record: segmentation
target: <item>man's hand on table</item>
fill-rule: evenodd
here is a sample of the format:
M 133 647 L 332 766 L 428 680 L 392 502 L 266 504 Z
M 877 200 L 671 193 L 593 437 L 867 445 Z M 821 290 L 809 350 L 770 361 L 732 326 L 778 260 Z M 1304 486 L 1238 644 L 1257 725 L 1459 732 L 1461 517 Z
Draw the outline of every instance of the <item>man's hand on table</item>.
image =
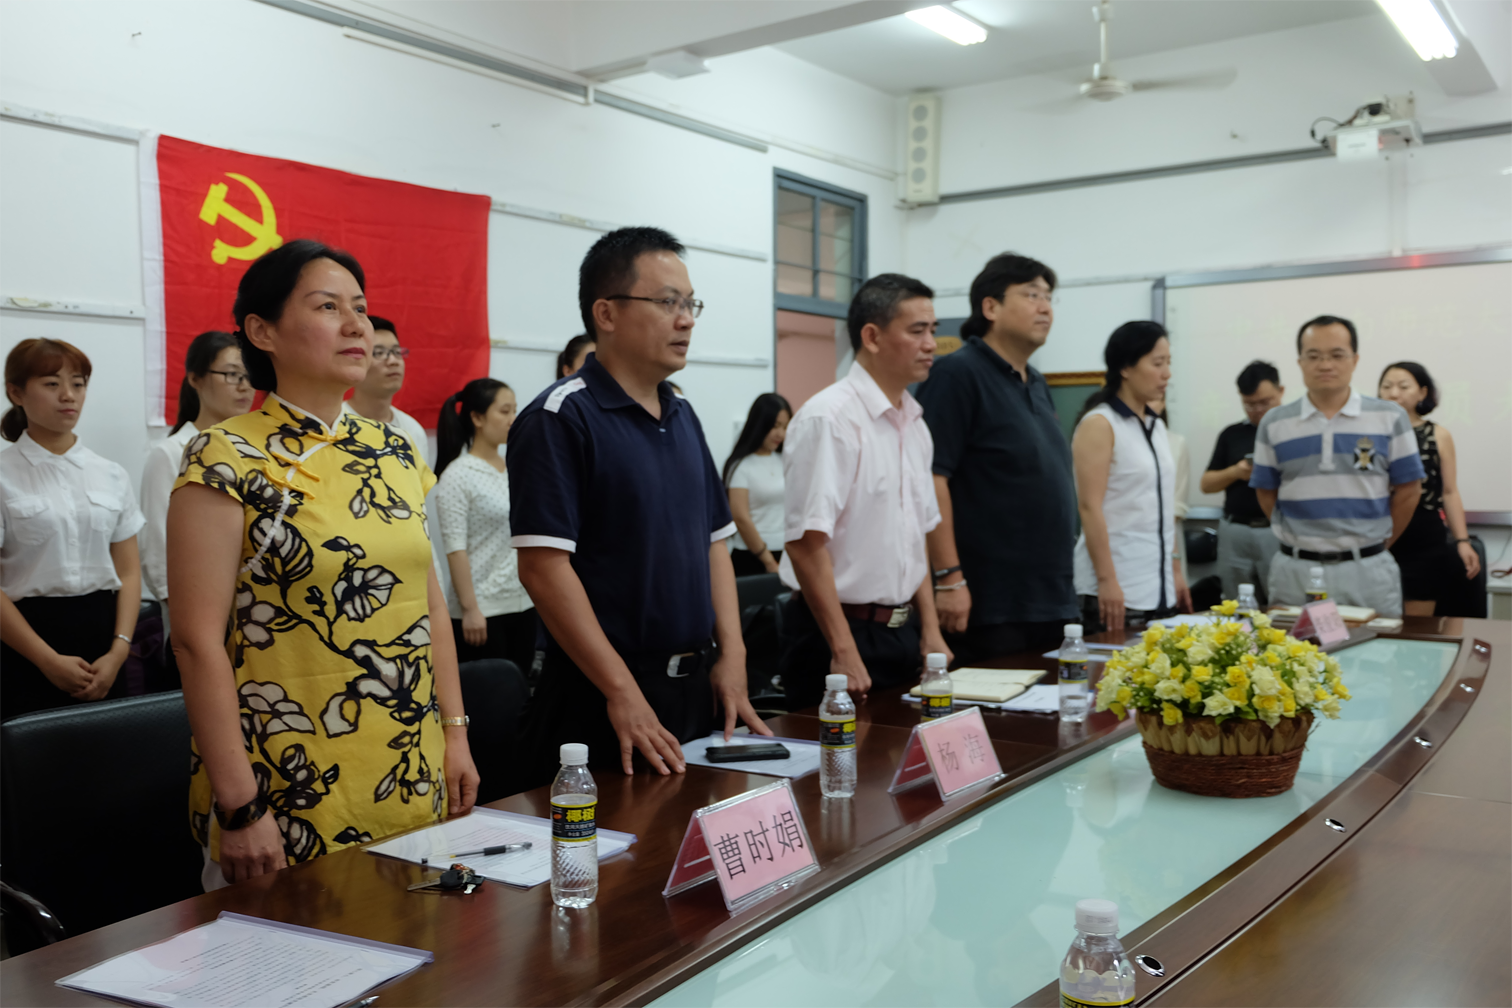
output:
M 710 671 L 710 681 L 715 697 L 721 705 L 725 715 L 724 740 L 728 743 L 732 736 L 738 720 L 743 721 L 749 728 L 752 734 L 770 736 L 775 734 L 756 713 L 749 700 L 748 682 L 743 655 L 722 654 Z
M 628 693 L 607 700 L 607 713 L 619 739 L 623 770 L 627 774 L 633 774 L 632 758 L 634 749 L 638 749 L 657 772 L 664 775 L 674 772 L 681 773 L 686 769 L 678 739 L 661 725 L 654 711 L 637 688 L 633 693 Z

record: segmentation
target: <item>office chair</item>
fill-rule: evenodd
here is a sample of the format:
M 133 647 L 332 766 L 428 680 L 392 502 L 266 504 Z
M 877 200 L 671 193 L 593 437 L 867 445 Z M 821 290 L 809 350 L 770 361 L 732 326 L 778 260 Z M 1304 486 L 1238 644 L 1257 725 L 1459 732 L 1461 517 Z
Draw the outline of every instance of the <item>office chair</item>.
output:
M 468 742 L 480 779 L 477 805 L 504 798 L 511 793 L 509 760 L 517 736 L 520 719 L 529 697 L 529 691 L 524 676 L 513 662 L 499 658 L 460 663 L 459 670 L 464 706 L 470 720 Z
M 41 903 L 71 936 L 199 894 L 203 857 L 188 824 L 190 729 L 181 691 L 69 706 L 16 717 L 0 726 L 0 873 L 7 884 Z

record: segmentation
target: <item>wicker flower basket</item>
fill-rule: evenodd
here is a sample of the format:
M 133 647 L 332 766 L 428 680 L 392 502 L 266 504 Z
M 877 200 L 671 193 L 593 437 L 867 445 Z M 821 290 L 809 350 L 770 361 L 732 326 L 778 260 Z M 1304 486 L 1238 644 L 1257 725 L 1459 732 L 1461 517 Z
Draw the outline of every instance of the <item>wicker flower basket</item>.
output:
M 1302 711 L 1294 718 L 1282 718 L 1274 729 L 1260 721 L 1232 718 L 1220 725 L 1211 717 L 1189 717 L 1174 725 L 1166 725 L 1160 715 L 1137 710 L 1137 725 L 1144 739 L 1144 750 L 1155 778 L 1164 787 L 1206 796 L 1239 798 L 1270 796 L 1285 792 L 1292 787 L 1312 721 L 1311 711 Z

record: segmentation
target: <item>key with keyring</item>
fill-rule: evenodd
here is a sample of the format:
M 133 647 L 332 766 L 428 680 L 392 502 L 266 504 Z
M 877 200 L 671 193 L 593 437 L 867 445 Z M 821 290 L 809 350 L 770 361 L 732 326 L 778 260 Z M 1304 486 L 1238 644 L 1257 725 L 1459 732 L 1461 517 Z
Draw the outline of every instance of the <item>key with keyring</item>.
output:
M 464 864 L 454 863 L 451 868 L 441 872 L 439 876 L 409 886 L 408 891 L 462 892 L 465 896 L 472 894 L 481 883 L 482 878 Z

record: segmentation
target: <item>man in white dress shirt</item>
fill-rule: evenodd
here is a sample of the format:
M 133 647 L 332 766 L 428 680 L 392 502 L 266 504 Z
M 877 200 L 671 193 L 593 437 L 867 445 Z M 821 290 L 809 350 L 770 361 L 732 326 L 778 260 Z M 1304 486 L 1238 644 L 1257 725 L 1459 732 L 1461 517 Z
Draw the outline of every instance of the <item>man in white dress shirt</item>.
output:
M 797 590 L 783 612 L 781 677 L 790 710 L 811 706 L 821 700 L 825 674 L 844 673 L 852 696 L 913 681 L 922 666 L 922 652 L 948 652 L 939 630 L 925 550 L 925 534 L 940 522 L 931 469 L 934 442 L 907 385 L 926 379 L 933 362 L 937 322 L 930 287 L 899 274 L 882 274 L 864 283 L 851 303 L 847 326 L 856 358 L 847 376 L 811 398 L 791 420 L 784 449 L 786 549 L 778 570 L 785 585 Z
M 430 462 L 429 442 L 424 425 L 413 416 L 393 406 L 392 401 L 402 387 L 405 379 L 408 348 L 401 346 L 393 323 L 377 316 L 368 316 L 374 328 L 372 362 L 365 378 L 355 388 L 346 405 L 358 415 L 387 424 L 407 435 L 422 458 Z

